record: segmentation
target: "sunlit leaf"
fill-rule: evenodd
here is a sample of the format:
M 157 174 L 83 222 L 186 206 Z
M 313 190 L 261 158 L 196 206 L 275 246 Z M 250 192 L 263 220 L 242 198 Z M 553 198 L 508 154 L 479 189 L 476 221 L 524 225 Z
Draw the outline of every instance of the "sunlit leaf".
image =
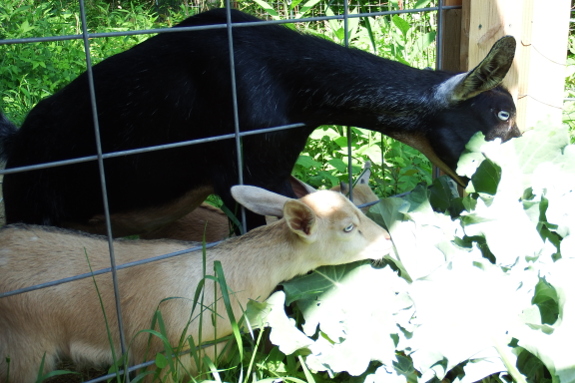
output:
M 270 4 L 263 0 L 254 0 L 255 4 L 256 3 L 270 15 L 273 19 L 278 20 L 280 19 L 279 15 L 275 9 Z
M 398 15 L 394 15 L 392 18 L 392 21 L 394 24 L 401 32 L 404 36 L 406 35 L 411 26 L 409 23 Z
M 297 160 L 297 164 L 306 168 L 317 167 L 321 166 L 321 164 L 310 157 L 308 156 L 300 155 Z
M 427 7 L 431 1 L 432 0 L 418 0 L 415 4 L 413 8 L 416 9 Z
M 519 345 L 525 348 L 540 359 L 555 378 L 554 382 L 566 383 L 575 382 L 575 359 L 572 352 L 572 346 L 575 342 L 575 278 L 573 278 L 573 270 L 575 270 L 575 259 L 562 259 L 551 265 L 545 271 L 545 279 L 556 289 L 559 302 L 559 317 L 555 325 L 545 326 L 525 326 L 512 330 L 511 335 L 519 340 Z
M 429 191 L 429 201 L 434 210 L 443 212 L 447 212 L 450 208 L 454 208 L 455 200 L 459 200 L 459 196 L 457 186 L 453 180 L 446 176 L 442 176 L 435 179 Z
M 501 174 L 501 168 L 496 164 L 488 159 L 483 161 L 471 178 L 475 191 L 479 193 L 486 193 L 492 195 L 496 193 L 498 184 L 500 180 Z
M 301 18 L 310 10 L 317 4 L 321 1 L 319 0 L 309 0 L 301 6 L 299 7 L 299 11 L 296 16 L 296 18 Z M 295 6 L 293 3 L 290 7 L 293 9 Z
M 259 325 L 266 325 L 271 327 L 270 340 L 272 343 L 278 345 L 280 349 L 284 354 L 288 355 L 296 351 L 309 346 L 314 342 L 296 327 L 295 320 L 287 316 L 284 306 L 285 302 L 285 293 L 279 290 L 267 299 L 265 307 L 260 307 L 257 319 L 252 319 L 253 323 Z
M 538 306 L 541 316 L 541 322 L 544 324 L 554 324 L 558 318 L 559 308 L 559 304 L 556 289 L 544 279 L 540 279 L 536 286 L 535 294 L 532 300 L 532 303 Z
M 328 163 L 335 167 L 340 173 L 344 173 L 345 174 L 347 172 L 348 164 L 342 160 L 338 158 L 334 158 L 330 160 L 329 159 Z
M 401 317 L 405 322 L 410 315 L 407 310 L 411 308 L 411 302 L 404 293 L 405 283 L 390 268 L 376 269 L 369 264 L 355 264 L 321 268 L 309 275 L 284 283 L 284 289 L 291 298 L 300 297 L 297 304 L 305 319 L 302 330 L 311 338 L 319 331 L 319 336 L 309 347 L 311 354 L 306 357 L 306 363 L 311 369 L 335 372 L 346 371 L 353 375 L 359 375 L 365 371 L 370 361 L 377 360 L 391 367 L 395 356 L 395 345 L 390 334 L 400 331 L 396 324 Z M 371 347 L 364 342 L 368 337 L 371 341 Z

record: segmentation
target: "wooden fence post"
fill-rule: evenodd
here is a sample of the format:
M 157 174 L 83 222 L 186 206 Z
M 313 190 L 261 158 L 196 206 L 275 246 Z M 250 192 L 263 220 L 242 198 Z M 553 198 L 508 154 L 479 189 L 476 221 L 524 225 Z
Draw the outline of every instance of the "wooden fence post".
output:
M 462 43 L 467 44 L 467 40 L 462 38 L 462 9 L 450 9 L 443 11 L 441 27 L 443 31 L 442 38 L 442 52 L 440 52 L 442 65 L 439 69 L 457 72 L 468 70 L 467 68 L 461 66 L 461 61 L 460 57 L 463 55 L 467 55 L 465 48 L 462 50 Z M 462 5 L 462 0 L 444 0 L 442 5 L 447 6 Z
M 504 83 L 513 95 L 518 109 L 518 124 L 521 130 L 527 130 L 540 120 L 547 120 L 555 124 L 561 124 L 564 87 L 565 68 L 570 11 L 570 0 L 463 0 L 462 19 L 462 45 L 467 39 L 468 51 L 467 59 L 462 56 L 462 68 L 467 71 L 478 64 L 485 56 L 495 41 L 505 35 L 514 35 L 518 44 L 514 63 Z

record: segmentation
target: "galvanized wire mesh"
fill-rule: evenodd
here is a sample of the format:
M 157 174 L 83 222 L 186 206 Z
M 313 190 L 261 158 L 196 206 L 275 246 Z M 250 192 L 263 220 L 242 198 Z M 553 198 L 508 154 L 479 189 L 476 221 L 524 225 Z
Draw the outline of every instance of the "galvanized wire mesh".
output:
M 111 267 L 69 278 L 61 279 L 12 291 L 0 291 L 0 299 L 100 274 L 111 273 L 116 291 L 116 303 L 120 335 L 123 334 L 121 309 L 119 299 L 117 279 L 117 270 L 184 254 L 201 248 L 196 247 L 183 251 L 152 258 L 139 262 L 117 265 L 115 261 L 114 245 L 107 202 L 105 167 L 104 160 L 115 157 L 131 155 L 160 150 L 167 150 L 178 147 L 196 145 L 209 142 L 234 138 L 240 154 L 241 138 L 247 135 L 260 134 L 287 129 L 297 129 L 304 124 L 294 124 L 282 126 L 275 126 L 255 131 L 243 131 L 239 125 L 237 96 L 234 89 L 234 120 L 235 132 L 231 134 L 188 141 L 109 153 L 103 153 L 99 138 L 98 106 L 94 91 L 90 49 L 93 39 L 156 33 L 176 33 L 189 30 L 227 29 L 231 69 L 230 80 L 235 90 L 235 76 L 233 44 L 234 29 L 254 25 L 254 23 L 231 24 L 229 12 L 227 25 L 214 25 L 173 29 L 166 28 L 115 32 L 89 32 L 87 28 L 86 12 L 83 0 L 79 0 L 79 18 L 81 22 L 81 33 L 76 35 L 58 36 L 44 36 L 29 38 L 0 40 L 0 49 L 5 45 L 82 39 L 84 45 L 86 67 L 90 84 L 90 95 L 94 119 L 94 131 L 97 141 L 97 154 L 89 156 L 23 167 L 0 170 L 0 175 L 58 166 L 62 166 L 89 161 L 97 161 L 100 169 L 100 183 L 103 191 Z M 299 9 L 291 9 L 282 2 L 274 3 L 277 13 L 281 16 L 279 20 L 270 19 L 269 14 L 262 11 L 253 13 L 268 21 L 256 25 L 269 24 L 302 23 L 323 23 L 333 19 L 342 20 L 346 23 L 353 18 L 358 18 L 410 13 L 430 12 L 436 15 L 435 20 L 438 29 L 436 48 L 440 53 L 442 36 L 441 19 L 443 10 L 459 7 L 444 7 L 441 0 L 436 5 L 425 8 L 392 10 L 389 2 L 382 1 L 358 2 L 344 2 L 338 1 L 321 3 L 307 17 L 300 19 L 293 18 Z M 209 2 L 201 2 L 192 0 L 185 3 L 190 14 L 201 12 L 214 5 Z M 174 0 L 161 3 L 156 1 L 157 12 L 164 12 L 168 7 L 180 4 Z M 234 3 L 227 0 L 225 6 L 229 9 L 233 6 L 246 9 L 250 2 Z M 241 155 L 238 159 L 238 184 L 243 184 Z M 327 4 L 336 15 L 325 16 Z M 126 351 L 126 340 L 121 335 L 122 351 Z M 150 362 L 130 368 L 130 371 L 154 363 Z M 344 44 L 348 45 L 349 41 L 347 30 L 344 26 L 345 33 Z M 104 376 L 90 381 L 97 382 L 105 380 L 111 376 Z M 441 67 L 440 54 L 437 54 L 437 67 Z M 350 141 L 348 148 L 350 160 L 352 148 Z M 357 11 L 350 14 L 350 7 Z M 348 171 L 351 175 L 351 161 Z

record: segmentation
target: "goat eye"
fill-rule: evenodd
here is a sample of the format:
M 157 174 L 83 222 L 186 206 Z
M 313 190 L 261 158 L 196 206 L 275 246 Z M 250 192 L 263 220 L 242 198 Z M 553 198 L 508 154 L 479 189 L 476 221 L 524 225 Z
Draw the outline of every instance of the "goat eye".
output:
M 350 225 L 344 228 L 343 230 L 346 234 L 347 233 L 351 232 L 354 228 L 354 224 L 350 224 Z
M 498 118 L 503 121 L 507 121 L 510 117 L 510 113 L 506 111 L 499 111 L 497 115 Z

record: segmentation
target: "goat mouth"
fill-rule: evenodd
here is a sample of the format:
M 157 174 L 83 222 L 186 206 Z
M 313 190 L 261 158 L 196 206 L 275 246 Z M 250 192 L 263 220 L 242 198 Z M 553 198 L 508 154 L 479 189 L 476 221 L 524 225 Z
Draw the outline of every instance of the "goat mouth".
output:
M 430 161 L 442 171 L 449 176 L 462 187 L 466 187 L 469 180 L 468 178 L 459 176 L 455 171 L 439 158 L 435 152 L 429 147 L 430 151 L 427 152 L 420 150 Z

